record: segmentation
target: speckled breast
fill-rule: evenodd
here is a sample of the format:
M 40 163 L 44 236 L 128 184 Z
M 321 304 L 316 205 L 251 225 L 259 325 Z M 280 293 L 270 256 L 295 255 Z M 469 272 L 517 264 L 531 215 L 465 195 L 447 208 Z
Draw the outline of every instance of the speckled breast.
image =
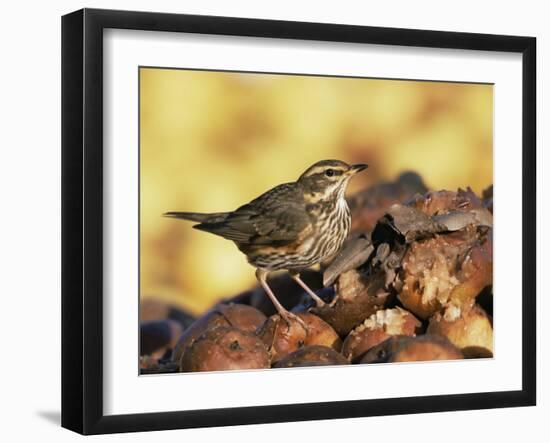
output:
M 250 252 L 247 256 L 248 260 L 253 266 L 270 270 L 278 270 L 282 269 L 297 270 L 308 268 L 336 254 L 343 244 L 350 230 L 351 220 L 350 211 L 344 199 L 342 199 L 332 205 L 325 208 L 313 217 L 315 221 L 307 233 L 295 243 L 279 247 L 264 247 Z

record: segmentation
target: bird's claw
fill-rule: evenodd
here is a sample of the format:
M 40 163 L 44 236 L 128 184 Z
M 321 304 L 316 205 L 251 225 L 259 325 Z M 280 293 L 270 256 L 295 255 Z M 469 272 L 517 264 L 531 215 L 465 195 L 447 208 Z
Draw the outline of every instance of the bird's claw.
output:
M 316 306 L 318 308 L 322 308 L 326 306 L 328 304 L 326 303 L 321 299 L 317 299 L 319 300 L 315 300 Z
M 291 328 L 291 322 L 294 321 L 301 325 L 307 333 L 309 329 L 306 323 L 298 316 L 297 315 L 287 311 L 283 313 L 280 313 L 281 316 L 285 321 L 287 325 L 287 330 Z

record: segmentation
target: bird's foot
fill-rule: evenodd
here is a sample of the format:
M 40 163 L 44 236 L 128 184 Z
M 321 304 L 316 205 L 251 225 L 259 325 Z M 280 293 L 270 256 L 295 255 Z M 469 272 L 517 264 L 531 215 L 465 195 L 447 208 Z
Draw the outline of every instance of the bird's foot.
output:
M 290 271 L 289 272 L 291 278 L 295 280 L 311 297 L 315 302 L 318 308 L 322 308 L 326 303 L 314 292 L 302 281 L 298 273 Z
M 285 310 L 278 313 L 285 321 L 287 325 L 287 329 L 290 329 L 291 327 L 292 322 L 296 322 L 302 326 L 306 332 L 309 332 L 309 328 L 305 322 L 300 317 L 295 314 Z
M 315 297 L 312 296 L 313 300 L 315 301 L 317 309 L 318 308 L 323 308 L 327 303 L 322 300 L 319 296 L 315 295 Z

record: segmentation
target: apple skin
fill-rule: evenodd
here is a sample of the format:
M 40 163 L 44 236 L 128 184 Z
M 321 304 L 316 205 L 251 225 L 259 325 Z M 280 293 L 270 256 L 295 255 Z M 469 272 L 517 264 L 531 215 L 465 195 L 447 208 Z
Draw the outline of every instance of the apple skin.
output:
M 196 340 L 192 344 L 183 355 L 180 364 L 180 372 L 195 372 L 229 370 L 258 369 L 271 367 L 269 354 L 263 342 L 252 333 L 243 331 L 234 327 L 227 327 L 221 326 L 207 331 Z
M 352 362 L 358 362 L 369 349 L 384 341 L 394 335 L 400 335 L 413 336 L 420 332 L 421 328 L 421 322 L 409 312 L 399 307 L 391 309 L 380 310 L 373 314 L 360 325 L 350 332 L 344 341 L 342 353 L 346 358 Z
M 274 364 L 273 367 L 276 368 L 306 367 L 313 366 L 322 366 L 345 365 L 350 363 L 343 356 L 332 348 L 318 345 L 304 346 L 300 349 L 289 354 Z
M 210 329 L 221 326 L 231 326 L 247 332 L 255 332 L 258 327 L 265 322 L 267 317 L 260 311 L 253 307 L 243 304 L 230 303 L 228 304 L 220 304 L 216 306 L 197 319 L 194 323 L 181 334 L 174 349 L 171 360 L 179 364 L 186 349 L 192 345 L 195 340 L 205 332 Z
M 342 345 L 341 339 L 330 325 L 314 314 L 305 312 L 296 314 L 306 326 L 305 328 L 299 321 L 292 319 L 289 324 L 277 314 L 272 316 L 258 329 L 257 334 L 263 341 L 269 350 L 273 364 L 289 354 L 305 346 L 316 345 L 326 346 L 339 351 Z
M 374 347 L 369 350 L 362 359 L 360 363 L 381 363 L 404 362 L 463 359 L 464 357 L 461 351 L 452 344 L 447 338 L 436 335 L 426 334 L 414 337 L 400 336 L 394 336 Z
M 480 306 L 475 305 L 471 308 L 463 309 L 449 307 L 442 313 L 437 313 L 431 318 L 427 329 L 427 333 L 445 336 L 469 358 L 480 357 L 492 357 L 493 351 L 493 330 L 490 318 Z

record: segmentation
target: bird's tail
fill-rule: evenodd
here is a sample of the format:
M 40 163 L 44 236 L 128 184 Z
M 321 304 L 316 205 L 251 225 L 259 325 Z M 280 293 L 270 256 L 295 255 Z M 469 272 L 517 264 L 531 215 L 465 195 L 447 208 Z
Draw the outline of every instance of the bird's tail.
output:
M 185 212 L 167 212 L 162 215 L 168 217 L 198 222 L 201 223 L 215 223 L 224 221 L 229 213 L 207 213 Z

